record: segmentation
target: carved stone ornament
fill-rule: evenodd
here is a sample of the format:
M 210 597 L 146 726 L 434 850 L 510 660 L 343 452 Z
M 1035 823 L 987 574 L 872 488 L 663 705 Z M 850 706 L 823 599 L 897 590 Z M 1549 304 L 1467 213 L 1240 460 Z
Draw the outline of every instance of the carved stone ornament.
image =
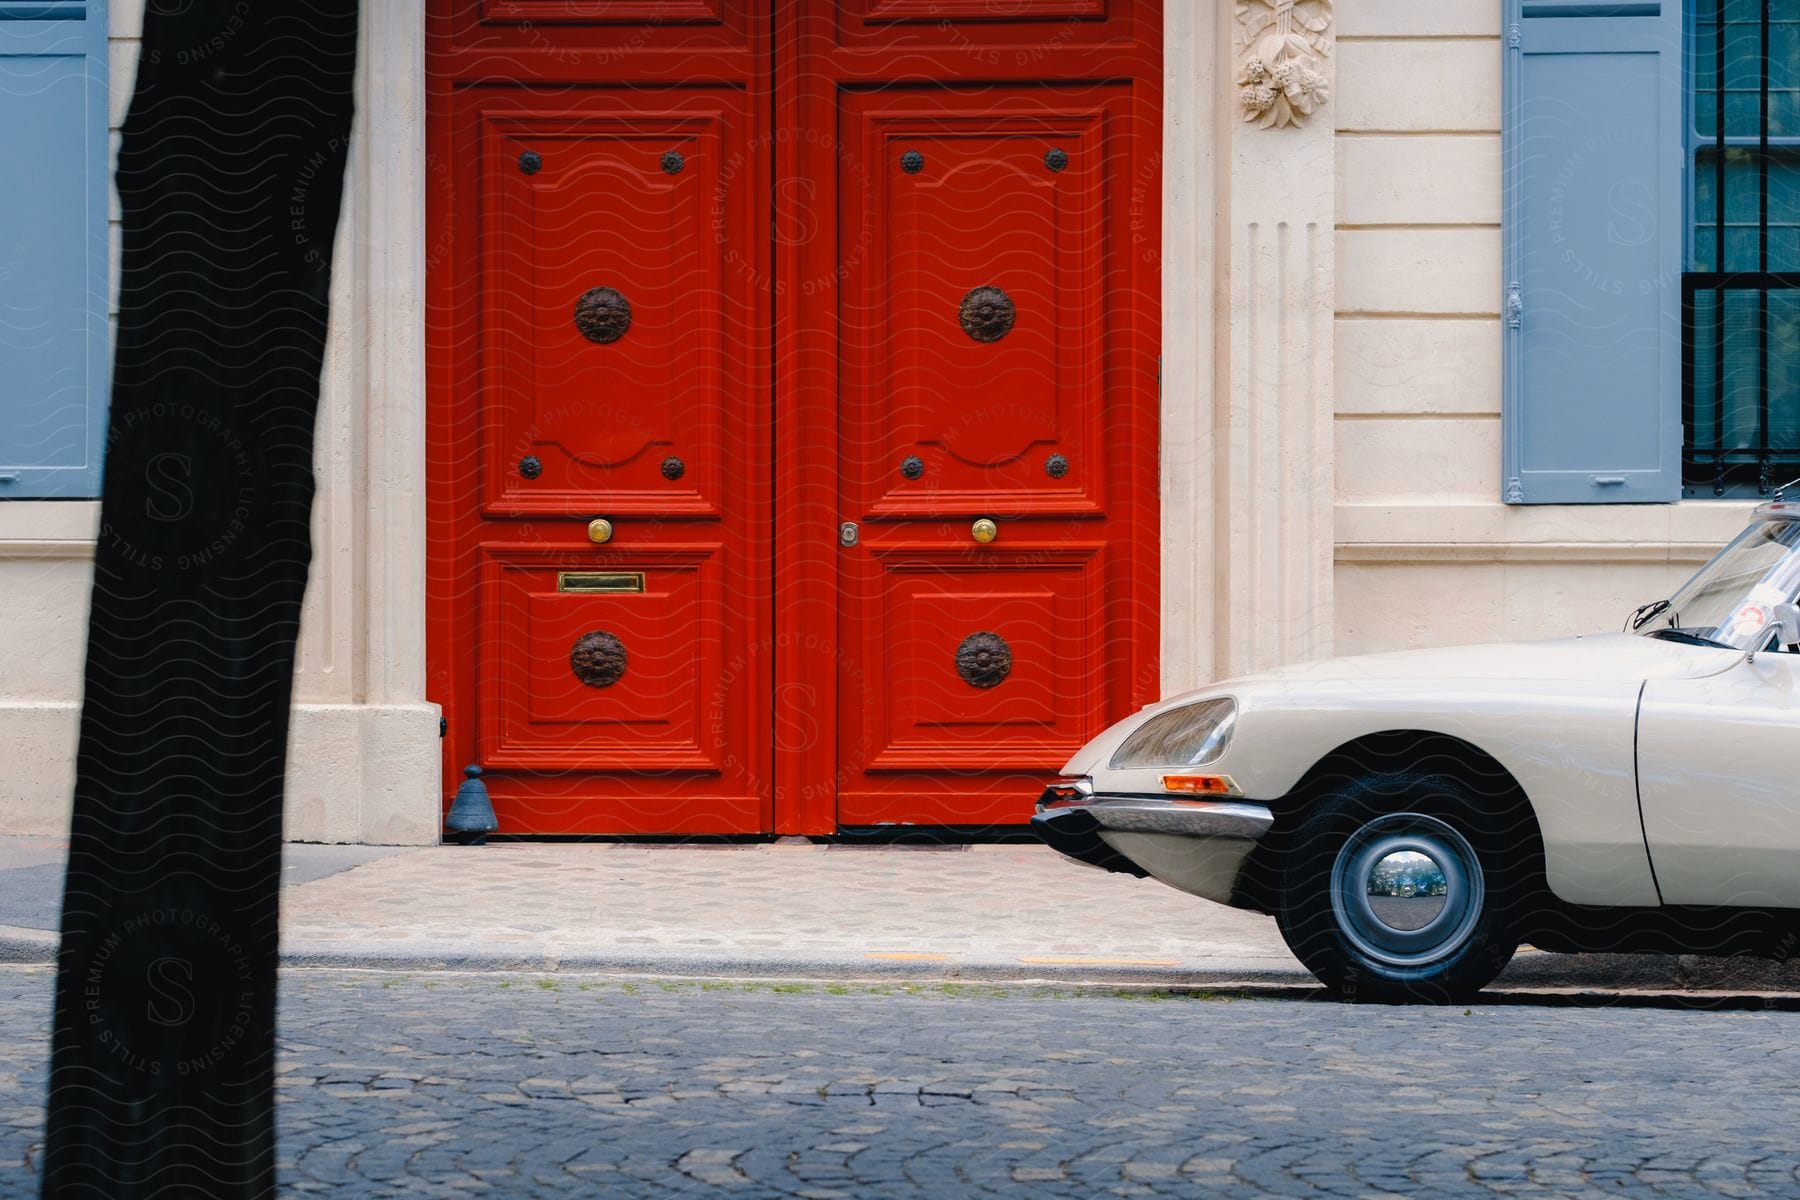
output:
M 1240 70 L 1238 79 L 1245 120 L 1261 128 L 1299 126 L 1329 98 L 1326 60 L 1332 45 L 1326 34 L 1332 20 L 1332 0 L 1239 0 L 1235 8 L 1240 28 L 1238 42 Z
M 962 641 L 956 652 L 956 668 L 963 681 L 974 687 L 984 689 L 995 687 L 1009 676 L 1012 664 L 1012 657 L 1009 645 L 997 634 L 983 631 L 971 634 Z
M 582 294 L 575 303 L 574 321 L 582 335 L 595 343 L 608 344 L 618 341 L 629 329 L 632 317 L 630 304 L 621 293 L 611 287 L 596 287 Z
M 604 688 L 618 681 L 626 670 L 627 654 L 622 642 L 609 631 L 592 631 L 579 637 L 572 647 L 569 658 L 571 670 L 579 681 L 593 688 Z
M 1014 305 L 1009 296 L 1000 288 L 984 285 L 973 289 L 965 296 L 959 307 L 959 322 L 967 335 L 978 342 L 989 343 L 1000 340 L 1013 328 L 1016 315 Z

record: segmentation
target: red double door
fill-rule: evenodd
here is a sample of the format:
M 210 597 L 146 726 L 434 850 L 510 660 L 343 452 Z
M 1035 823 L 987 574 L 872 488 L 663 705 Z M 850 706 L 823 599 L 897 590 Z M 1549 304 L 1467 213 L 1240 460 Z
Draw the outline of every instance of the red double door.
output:
M 470 763 L 481 765 L 505 833 L 816 833 L 888 823 L 981 827 L 1024 822 L 1043 783 L 1085 739 L 1156 695 L 1161 11 L 1155 0 L 437 0 L 429 25 L 430 691 L 446 712 L 446 796 Z

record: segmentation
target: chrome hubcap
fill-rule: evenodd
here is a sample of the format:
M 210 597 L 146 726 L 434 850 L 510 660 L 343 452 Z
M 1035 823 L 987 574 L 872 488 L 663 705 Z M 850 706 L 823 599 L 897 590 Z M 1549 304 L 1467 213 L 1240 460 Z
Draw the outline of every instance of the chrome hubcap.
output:
M 1468 841 L 1446 822 L 1422 814 L 1402 813 L 1380 817 L 1362 826 L 1347 840 L 1333 864 L 1330 888 L 1332 905 L 1340 930 L 1361 953 L 1376 961 L 1396 967 L 1424 966 L 1455 954 L 1467 942 L 1483 909 L 1484 883 L 1479 861 Z

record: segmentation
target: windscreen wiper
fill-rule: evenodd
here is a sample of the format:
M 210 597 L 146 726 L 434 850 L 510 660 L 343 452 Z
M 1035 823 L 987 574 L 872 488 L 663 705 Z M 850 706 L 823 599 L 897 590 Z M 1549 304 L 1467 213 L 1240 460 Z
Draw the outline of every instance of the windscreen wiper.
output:
M 1678 628 L 1671 627 L 1651 631 L 1647 636 L 1663 640 L 1672 640 L 1686 644 L 1701 645 L 1729 649 L 1739 649 L 1723 642 Z
M 1662 599 L 1638 606 L 1627 619 L 1627 631 L 1635 631 L 1671 607 L 1672 600 L 1668 599 Z

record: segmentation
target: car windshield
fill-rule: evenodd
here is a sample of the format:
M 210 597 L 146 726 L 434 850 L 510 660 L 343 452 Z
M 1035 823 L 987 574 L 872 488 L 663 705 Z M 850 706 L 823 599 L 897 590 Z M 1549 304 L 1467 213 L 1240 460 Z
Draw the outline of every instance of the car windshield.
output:
M 1768 505 L 1758 510 L 1750 525 L 1669 598 L 1638 608 L 1627 625 L 1641 635 L 1722 646 L 1743 651 L 1763 649 L 1775 634 L 1775 605 L 1792 603 L 1800 589 L 1800 505 Z

